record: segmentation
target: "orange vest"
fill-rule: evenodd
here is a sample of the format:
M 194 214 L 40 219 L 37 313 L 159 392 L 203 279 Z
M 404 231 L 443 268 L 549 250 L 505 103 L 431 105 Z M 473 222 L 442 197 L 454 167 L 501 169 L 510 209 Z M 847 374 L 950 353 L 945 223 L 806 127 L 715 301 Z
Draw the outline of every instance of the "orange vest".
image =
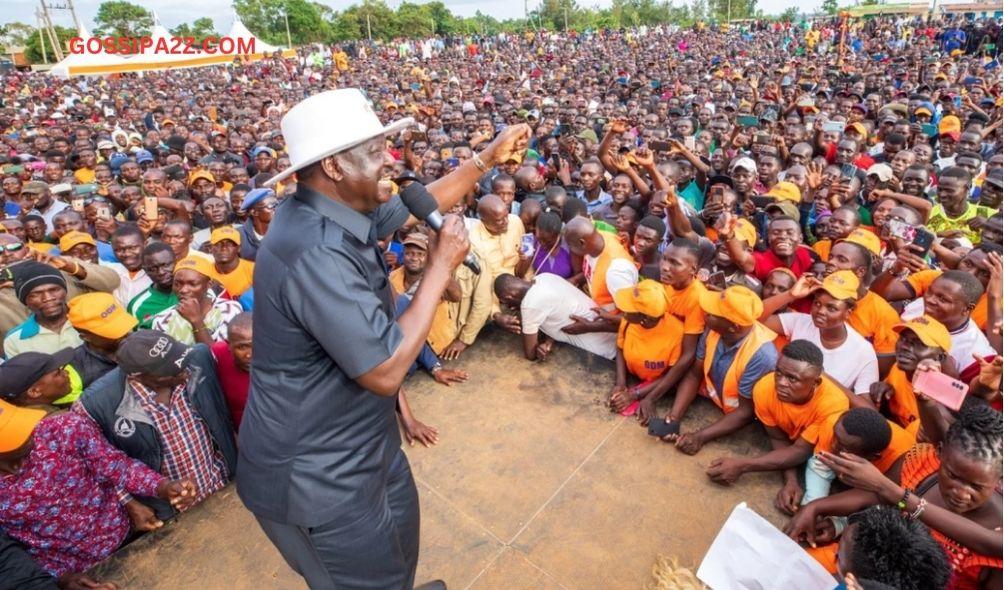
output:
M 888 402 L 889 411 L 894 421 L 916 437 L 920 427 L 919 411 L 918 404 L 911 381 L 898 365 L 894 365 L 890 370 L 885 380 L 894 390 Z
M 715 351 L 720 340 L 720 334 L 712 330 L 708 330 L 704 360 L 704 375 L 703 386 L 707 395 L 726 415 L 739 407 L 739 381 L 743 370 L 748 364 L 754 354 L 763 344 L 772 342 L 778 335 L 758 321 L 740 346 L 732 363 L 725 375 L 722 392 L 715 391 L 710 374 Z
M 603 251 L 597 258 L 595 265 L 586 277 L 589 282 L 591 298 L 600 306 L 605 306 L 613 304 L 613 294 L 608 291 L 606 284 L 606 273 L 612 261 L 616 259 L 621 258 L 635 264 L 633 257 L 620 243 L 616 236 L 605 232 L 599 232 L 605 243 Z

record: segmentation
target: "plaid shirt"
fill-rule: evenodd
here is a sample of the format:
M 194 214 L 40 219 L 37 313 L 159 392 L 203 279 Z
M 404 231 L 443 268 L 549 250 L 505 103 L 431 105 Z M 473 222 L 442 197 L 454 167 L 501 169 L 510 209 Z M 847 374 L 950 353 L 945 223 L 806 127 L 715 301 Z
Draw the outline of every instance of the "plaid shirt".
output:
M 210 292 L 209 296 L 214 298 L 212 306 L 204 318 L 204 325 L 211 335 L 214 342 L 226 341 L 226 327 L 230 320 L 244 310 L 238 302 L 217 297 Z M 176 305 L 152 317 L 151 324 L 152 329 L 166 333 L 184 344 L 192 345 L 196 343 L 193 327 L 177 310 Z
M 187 384 L 183 383 L 172 389 L 168 405 L 164 405 L 156 400 L 157 393 L 130 377 L 126 383 L 151 418 L 162 441 L 163 460 L 161 467 L 162 473 L 171 479 L 192 478 L 197 488 L 196 504 L 224 486 L 227 475 L 227 468 L 221 453 L 217 450 L 207 427 L 192 405 L 186 394 Z

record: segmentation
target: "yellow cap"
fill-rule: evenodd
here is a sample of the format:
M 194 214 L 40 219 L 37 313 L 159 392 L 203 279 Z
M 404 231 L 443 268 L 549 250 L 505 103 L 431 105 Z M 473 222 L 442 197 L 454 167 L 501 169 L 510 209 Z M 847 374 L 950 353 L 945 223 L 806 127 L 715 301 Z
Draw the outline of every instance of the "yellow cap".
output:
M 780 200 L 784 200 L 791 201 L 797 204 L 801 202 L 801 192 L 798 186 L 791 182 L 787 181 L 781 181 L 774 185 L 765 195 Z
M 189 178 L 189 186 L 193 185 L 198 179 L 203 179 L 215 184 L 216 180 L 212 173 L 207 170 L 203 169 L 198 169 L 191 174 Z
M 734 324 L 744 327 L 752 326 L 756 323 L 763 312 L 763 305 L 759 295 L 744 286 L 734 285 L 720 292 L 704 291 L 700 293 L 699 302 L 700 307 L 705 313 L 721 317 Z
M 861 122 L 854 122 L 846 125 L 845 129 L 845 133 L 852 130 L 854 131 L 863 138 L 868 138 L 868 133 L 867 129 Z
M 622 313 L 639 313 L 651 317 L 662 317 L 666 312 L 668 304 L 664 287 L 660 282 L 651 280 L 643 280 L 633 287 L 621 289 L 614 294 L 614 301 L 616 306 Z
M 0 453 L 5 453 L 21 448 L 28 440 L 39 421 L 46 416 L 46 412 L 41 410 L 19 407 L 0 400 Z
M 860 228 L 856 228 L 845 238 L 836 241 L 838 242 L 848 242 L 860 245 L 876 256 L 881 255 L 881 242 L 877 235 L 867 230 Z
M 915 333 L 925 346 L 939 348 L 946 352 L 950 351 L 951 347 L 951 337 L 949 332 L 943 324 L 932 318 L 928 314 L 920 317 L 895 325 L 893 329 L 897 334 L 905 330 L 909 330 Z
M 217 276 L 212 262 L 201 256 L 189 256 L 176 263 L 174 270 L 175 273 L 182 270 L 192 270 L 209 278 L 215 280 Z
M 89 244 L 96 247 L 96 242 L 92 236 L 84 232 L 78 231 L 69 231 L 60 238 L 59 245 L 60 251 L 65 254 L 74 247 L 80 244 Z
M 929 116 L 933 116 L 931 110 L 926 107 L 919 107 L 915 109 L 914 114 L 925 114 Z
M 755 228 L 751 222 L 743 218 L 739 218 L 734 229 L 734 234 L 736 238 L 747 243 L 751 248 L 755 246 L 757 241 L 757 233 Z
M 112 294 L 101 292 L 94 292 L 76 296 L 68 302 L 68 320 L 75 329 L 87 331 L 102 337 L 114 340 L 120 339 L 131 333 L 138 323 L 137 319 L 125 311 Z
M 835 298 L 841 300 L 857 300 L 860 282 L 857 276 L 852 272 L 848 270 L 841 270 L 832 273 L 823 279 L 822 284 L 822 289 Z
M 938 130 L 939 134 L 942 134 L 954 132 L 961 132 L 961 122 L 959 118 L 953 115 L 948 115 L 939 121 Z
M 223 240 L 229 240 L 239 245 L 241 244 L 241 235 L 238 230 L 231 226 L 224 226 L 211 231 L 210 242 L 213 246 Z

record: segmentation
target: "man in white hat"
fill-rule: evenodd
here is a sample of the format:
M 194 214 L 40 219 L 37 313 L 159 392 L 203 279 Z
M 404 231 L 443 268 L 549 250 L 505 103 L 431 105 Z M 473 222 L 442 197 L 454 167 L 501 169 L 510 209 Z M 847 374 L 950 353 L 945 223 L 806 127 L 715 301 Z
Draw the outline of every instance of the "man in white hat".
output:
M 417 493 L 405 455 L 401 450 L 395 412 L 399 387 L 426 340 L 436 308 L 454 269 L 462 262 L 470 244 L 461 218 L 447 215 L 430 256 L 425 275 L 406 312 L 398 318 L 378 241 L 413 220 L 399 198 L 383 196 L 377 185 L 391 162 L 385 137 L 414 123 L 409 117 L 383 127 L 365 96 L 358 89 L 342 89 L 316 94 L 293 107 L 280 122 L 292 165 L 268 181 L 271 185 L 296 172 L 298 192 L 280 205 L 257 254 L 255 274 L 254 359 L 249 397 L 240 430 L 240 462 L 237 471 L 238 494 L 287 561 L 315 589 L 385 588 L 412 589 L 418 556 L 419 512 Z M 428 187 L 443 212 L 459 201 L 487 169 L 525 147 L 531 131 L 524 125 L 506 128 L 483 152 Z M 425 588 L 445 588 L 440 581 Z

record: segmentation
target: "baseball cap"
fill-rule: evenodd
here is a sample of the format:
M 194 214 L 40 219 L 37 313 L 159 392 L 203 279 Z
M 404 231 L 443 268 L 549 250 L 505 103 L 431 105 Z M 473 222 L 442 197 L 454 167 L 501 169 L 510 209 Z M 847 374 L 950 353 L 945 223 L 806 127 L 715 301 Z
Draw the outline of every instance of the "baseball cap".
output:
M 0 397 L 7 399 L 13 399 L 27 391 L 42 377 L 70 363 L 74 355 L 74 348 L 65 348 L 53 354 L 31 351 L 22 353 L 15 356 L 0 366 Z
M 138 322 L 135 317 L 126 312 L 123 308 L 111 294 L 102 292 L 93 292 L 76 296 L 68 302 L 68 320 L 75 329 L 86 331 L 111 340 L 117 340 L 126 336 L 133 331 Z
M 48 189 L 48 185 L 42 181 L 31 181 L 24 184 L 21 190 L 22 193 L 35 194 L 40 194 L 44 192 Z
M 262 200 L 269 196 L 274 196 L 275 194 L 274 190 L 267 188 L 257 188 L 247 192 L 240 206 L 241 210 L 246 210 L 253 206 Z
M 35 427 L 46 415 L 46 411 L 36 409 L 19 407 L 0 400 L 0 452 L 5 453 L 21 448 L 30 438 Z
M 203 257 L 190 255 L 177 262 L 174 269 L 175 274 L 181 270 L 192 270 L 215 281 L 217 275 L 213 263 Z
M 665 315 L 668 304 L 664 287 L 659 281 L 643 280 L 633 287 L 623 288 L 617 291 L 614 296 L 614 302 L 617 308 L 624 313 L 639 313 L 651 317 L 661 317 Z
M 730 322 L 739 326 L 746 327 L 754 325 L 758 320 L 763 311 L 763 305 L 759 296 L 751 290 L 743 286 L 733 285 L 720 292 L 706 290 L 700 293 L 699 304 L 704 313 L 721 317 Z
M 932 117 L 932 113 L 930 109 L 926 107 L 919 107 L 914 110 L 914 114 L 925 114 Z
M 757 171 L 757 166 L 754 160 L 748 157 L 742 157 L 733 162 L 729 169 L 731 172 L 739 168 L 742 168 L 751 172 L 756 173 Z
M 125 154 L 121 153 L 115 153 L 110 156 L 109 161 L 109 166 L 116 172 L 123 164 L 129 160 L 129 156 Z
M 778 210 L 784 215 L 798 221 L 801 219 L 800 212 L 797 206 L 794 202 L 786 200 L 770 203 L 765 207 L 765 211 Z
M 939 134 L 945 134 L 955 132 L 961 132 L 961 120 L 952 114 L 941 119 L 938 125 L 938 130 Z
M 224 240 L 229 240 L 239 245 L 241 244 L 241 235 L 239 231 L 231 226 L 224 226 L 211 231 L 210 244 L 214 245 Z
M 730 176 L 722 174 L 717 174 L 710 177 L 707 182 L 707 187 L 711 187 L 717 184 L 722 184 L 727 186 L 730 188 L 734 188 L 734 181 Z
M 925 346 L 940 348 L 945 351 L 950 351 L 951 347 L 951 337 L 949 332 L 944 325 L 928 315 L 924 315 L 899 324 L 892 328 L 897 334 L 905 330 L 909 330 L 915 333 Z
M 114 149 L 115 147 L 114 143 L 109 140 L 102 140 L 98 142 L 97 147 L 98 150 L 109 149 Z
M 215 178 L 212 173 L 208 171 L 203 169 L 199 169 L 191 174 L 188 179 L 188 183 L 190 186 L 194 184 L 196 180 L 203 179 L 215 184 Z
M 781 181 L 774 185 L 765 195 L 776 199 L 790 201 L 796 203 L 801 202 L 801 192 L 798 186 L 791 182 L 787 181 Z
M 176 375 L 184 369 L 186 358 L 191 351 L 190 347 L 162 332 L 144 329 L 135 332 L 127 337 L 121 344 L 116 354 L 116 358 L 120 368 L 126 375 L 141 373 L 150 375 L 167 377 Z
M 80 244 L 89 244 L 96 247 L 96 242 L 92 236 L 84 232 L 78 231 L 70 231 L 63 235 L 59 241 L 59 248 L 63 253 L 67 252 L 74 247 Z
M 141 149 L 136 151 L 135 153 L 136 163 L 150 162 L 154 162 L 153 155 L 149 151 Z
M 257 146 L 251 153 L 252 157 L 257 157 L 261 153 L 268 153 L 272 158 L 276 158 L 276 152 L 272 148 L 265 146 Z
M 989 170 L 988 171 L 985 180 L 985 184 L 989 184 L 999 188 L 1004 188 L 1004 169 L 1000 168 L 994 168 Z
M 428 249 L 428 236 L 421 232 L 412 232 L 405 237 L 402 242 L 402 246 L 412 245 L 427 251 Z
M 853 243 L 863 247 L 875 256 L 881 255 L 881 242 L 877 235 L 870 231 L 860 228 L 856 228 L 846 237 L 835 242 L 835 243 L 846 242 Z
M 887 182 L 893 178 L 893 170 L 889 165 L 882 163 L 877 163 L 869 167 L 866 171 L 866 176 L 876 175 L 881 182 Z
M 743 218 L 737 220 L 734 230 L 735 237 L 748 244 L 751 248 L 755 246 L 757 241 L 757 233 L 755 228 L 751 222 Z
M 845 126 L 845 133 L 849 131 L 854 131 L 863 138 L 868 138 L 868 133 L 867 129 L 861 122 L 855 122 L 849 124 Z
M 824 278 L 822 282 L 822 289 L 835 298 L 841 300 L 857 300 L 860 283 L 859 279 L 852 271 L 846 270 L 841 270 L 832 273 Z

